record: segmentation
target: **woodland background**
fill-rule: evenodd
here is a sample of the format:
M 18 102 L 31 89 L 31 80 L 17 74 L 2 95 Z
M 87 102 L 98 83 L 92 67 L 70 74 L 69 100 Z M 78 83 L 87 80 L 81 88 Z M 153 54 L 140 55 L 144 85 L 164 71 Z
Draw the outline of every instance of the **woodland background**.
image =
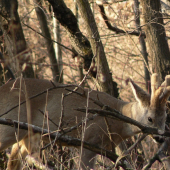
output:
M 76 84 L 81 86 L 87 88 L 103 91 L 128 102 L 134 100 L 131 90 L 126 85 L 126 79 L 130 77 L 139 85 L 145 89 L 150 93 L 150 74 L 157 72 L 162 80 L 170 73 L 170 53 L 169 49 L 170 29 L 170 1 L 166 0 L 162 1 L 158 0 L 95 0 L 21 0 L 0 0 L 0 48 L 1 52 L 0 57 L 1 61 L 0 72 L 1 85 L 14 78 L 22 76 L 30 78 L 47 79 L 67 84 Z M 156 144 L 148 137 L 130 154 L 130 164 L 133 164 L 133 168 L 140 169 L 152 158 L 156 158 L 155 154 L 160 146 Z M 49 153 L 46 161 L 51 169 L 74 169 L 72 163 L 75 155 L 66 148 L 56 148 L 56 154 Z M 99 156 L 98 169 L 113 169 L 113 162 L 109 159 Z M 163 162 L 158 154 L 159 159 L 152 165 L 152 169 L 162 169 L 164 164 L 166 169 L 170 164 Z M 0 165 L 3 170 L 6 165 L 7 156 L 9 151 L 1 153 Z M 132 139 L 127 140 L 128 147 L 134 142 L 136 137 Z M 167 159 L 168 153 L 164 151 L 164 155 Z

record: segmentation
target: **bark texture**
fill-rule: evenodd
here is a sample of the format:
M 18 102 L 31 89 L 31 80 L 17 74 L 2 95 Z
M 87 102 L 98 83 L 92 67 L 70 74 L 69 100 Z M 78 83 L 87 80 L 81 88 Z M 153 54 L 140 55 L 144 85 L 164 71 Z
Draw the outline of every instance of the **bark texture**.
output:
M 0 4 L 1 28 L 3 32 L 8 53 L 10 57 L 9 61 L 10 60 L 14 57 L 13 62 L 15 59 L 16 63 L 15 64 L 17 65 L 16 69 L 13 70 L 18 71 L 19 71 L 20 68 L 21 70 L 22 68 L 24 77 L 34 77 L 34 72 L 32 68 L 32 65 L 28 62 L 30 62 L 31 53 L 29 49 L 28 50 L 20 21 L 20 19 L 18 13 L 18 4 L 17 0 L 1 0 L 0 3 Z M 23 65 L 25 65 L 24 68 L 23 70 Z
M 165 32 L 165 29 L 163 25 L 163 19 L 161 11 L 161 7 L 160 0 L 141 0 L 141 3 L 143 11 L 142 12 L 144 20 L 145 28 L 144 26 L 147 41 L 148 45 L 149 54 L 150 54 L 152 61 L 152 70 L 153 72 L 157 72 L 160 76 L 162 80 L 163 80 L 166 75 L 170 73 L 170 54 L 168 45 Z
M 148 62 L 148 54 L 147 52 L 145 40 L 143 36 L 139 36 L 139 42 L 140 44 L 141 49 L 141 53 L 143 57 L 144 67 L 144 74 L 145 76 L 146 90 L 147 88 L 150 94 L 151 90 L 149 83 L 150 81 L 150 79 L 149 67 Z M 140 17 L 139 2 L 138 0 L 134 0 L 134 4 L 135 20 L 136 28 L 138 31 L 139 35 L 140 35 L 141 32 L 142 34 L 142 30 L 140 26 Z
M 40 28 L 45 38 L 46 36 L 45 40 L 48 53 L 48 55 L 50 60 L 52 73 L 54 81 L 58 82 L 59 80 L 60 75 L 57 61 L 54 48 L 53 46 L 53 42 L 51 36 L 50 30 L 49 30 L 47 21 L 46 16 L 43 10 L 41 9 L 43 9 L 41 0 L 36 0 L 37 6 L 36 5 L 35 10 L 37 15 L 38 21 L 39 19 Z
M 94 19 L 94 16 L 91 10 L 88 0 L 77 0 L 77 3 L 82 16 L 84 20 L 85 25 L 89 36 L 89 40 L 91 45 L 94 56 L 96 56 L 95 60 L 97 64 L 97 75 L 98 89 L 101 91 L 103 91 L 112 95 L 114 94 L 113 89 L 112 76 L 111 76 L 107 60 L 105 54 L 102 42 L 101 43 L 100 37 L 97 26 Z
M 81 32 L 78 26 L 77 20 L 73 13 L 71 11 L 65 4 L 62 0 L 58 0 L 57 2 L 54 0 L 48 0 L 51 5 L 52 5 L 54 12 L 55 16 L 62 26 L 64 26 L 69 36 L 71 43 L 71 44 L 75 50 L 80 56 L 84 58 L 84 68 L 86 71 L 90 68 L 90 72 L 92 76 L 96 78 L 96 72 L 97 74 L 97 79 L 99 90 L 106 92 L 115 96 L 116 97 L 118 97 L 118 92 L 117 85 L 116 83 L 112 81 L 112 77 L 110 73 L 108 65 L 104 51 L 103 46 L 101 42 L 97 27 L 91 10 L 88 1 L 77 1 L 80 10 L 83 18 L 84 18 L 85 23 L 89 37 L 90 37 L 88 42 L 88 40 Z M 97 60 L 97 61 L 94 66 L 90 67 L 92 61 L 93 56 L 96 56 Z M 97 66 L 97 73 L 96 70 L 96 64 Z
M 93 55 L 90 44 L 88 40 L 81 32 L 78 25 L 77 20 L 73 13 L 72 12 L 65 4 L 63 0 L 57 0 L 59 1 L 52 0 L 48 0 L 51 5 L 52 5 L 54 13 L 55 16 L 62 26 L 65 28 L 70 39 L 71 44 L 73 47 L 77 52 L 80 55 L 84 58 L 84 67 L 86 71 L 90 68 L 91 63 L 93 56 Z M 95 77 L 96 73 L 91 70 L 91 74 Z

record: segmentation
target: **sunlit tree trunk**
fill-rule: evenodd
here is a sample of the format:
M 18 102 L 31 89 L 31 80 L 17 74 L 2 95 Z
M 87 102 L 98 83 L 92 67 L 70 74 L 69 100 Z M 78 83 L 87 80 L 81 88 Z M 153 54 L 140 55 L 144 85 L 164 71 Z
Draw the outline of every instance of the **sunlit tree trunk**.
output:
M 93 14 L 88 1 L 86 0 L 77 0 L 77 2 L 79 9 L 81 13 L 82 18 L 84 19 L 84 23 L 87 29 L 87 34 L 89 35 L 89 39 L 92 49 L 94 57 L 95 55 L 95 59 L 97 66 L 97 78 L 96 76 L 97 81 L 96 81 L 98 86 L 97 86 L 100 91 L 103 91 L 112 95 L 114 94 L 113 89 L 112 76 L 111 76 L 107 60 L 105 54 L 104 50 L 103 45 L 100 39 L 100 35 L 99 35 L 97 26 L 95 22 Z
M 170 73 L 170 54 L 168 44 L 166 37 L 165 29 L 163 25 L 163 17 L 161 11 L 161 7 L 160 0 L 141 0 L 141 3 L 143 11 L 142 12 L 144 20 L 144 28 L 146 36 L 147 44 L 149 52 L 149 54 L 152 60 L 152 70 L 153 72 L 157 72 L 160 76 L 162 80 L 163 80 L 166 75 Z
M 150 82 L 149 64 L 148 63 L 148 55 L 146 47 L 146 45 L 145 41 L 144 36 L 139 36 L 139 41 L 141 49 L 142 57 L 143 55 L 144 71 L 145 81 L 146 85 L 146 89 L 148 89 L 148 92 L 151 93 L 150 86 L 149 82 Z M 140 34 L 142 31 L 142 30 L 140 26 L 140 17 L 139 2 L 138 0 L 134 0 L 134 4 L 135 20 L 136 28 L 139 32 Z
M 44 11 L 42 9 L 42 4 L 41 0 L 36 0 L 36 4 L 37 3 L 35 7 L 36 12 L 38 20 L 39 20 L 40 26 L 41 31 L 42 29 L 42 34 L 44 35 L 46 44 L 49 57 L 50 60 L 52 73 L 54 81 L 58 82 L 59 80 L 59 75 L 60 75 L 57 61 L 54 48 L 53 46 L 53 42 L 52 40 L 50 31 L 48 27 L 46 16 L 44 13 Z
M 53 29 L 54 39 L 57 43 L 54 42 L 54 47 L 58 63 L 59 75 L 60 73 L 59 78 L 59 82 L 62 83 L 63 81 L 63 68 L 62 53 L 62 48 L 58 43 L 61 43 L 60 27 L 60 23 L 57 21 L 55 17 L 53 17 L 53 24 L 54 28 Z

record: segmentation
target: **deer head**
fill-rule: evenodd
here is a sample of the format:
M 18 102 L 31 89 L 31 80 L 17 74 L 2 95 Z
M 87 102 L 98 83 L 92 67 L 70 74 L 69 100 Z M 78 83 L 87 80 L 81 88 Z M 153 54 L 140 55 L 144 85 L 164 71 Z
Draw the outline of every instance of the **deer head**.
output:
M 136 99 L 138 101 L 134 108 L 133 107 L 133 112 L 135 112 L 134 117 L 134 119 L 147 125 L 152 127 L 156 127 L 158 128 L 158 132 L 159 134 L 163 134 L 165 130 L 165 123 L 167 115 L 166 112 L 166 101 L 168 98 L 170 94 L 170 77 L 169 75 L 165 77 L 165 81 L 160 85 L 158 74 L 154 73 L 151 77 L 151 95 L 150 95 L 144 91 L 131 80 L 130 81 L 131 86 Z M 141 113 L 143 114 L 139 115 L 138 114 L 138 110 L 140 114 Z

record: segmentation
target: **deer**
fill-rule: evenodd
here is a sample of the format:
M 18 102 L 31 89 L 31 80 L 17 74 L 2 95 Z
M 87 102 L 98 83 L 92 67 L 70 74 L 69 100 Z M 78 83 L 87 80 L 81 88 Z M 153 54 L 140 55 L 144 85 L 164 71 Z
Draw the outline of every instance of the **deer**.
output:
M 63 130 L 75 126 L 87 117 L 91 116 L 91 114 L 81 112 L 76 109 L 79 108 L 89 108 L 102 109 L 100 105 L 96 101 L 100 102 L 102 104 L 118 111 L 123 115 L 135 120 L 150 127 L 156 127 L 160 135 L 164 133 L 167 113 L 166 112 L 166 101 L 170 95 L 170 75 L 165 76 L 165 80 L 160 86 L 159 76 L 155 72 L 151 77 L 151 95 L 140 87 L 133 81 L 129 77 L 129 83 L 136 101 L 132 102 L 127 102 L 116 98 L 106 93 L 93 90 L 83 89 L 81 87 L 74 85 L 65 86 L 58 83 L 53 83 L 48 80 L 43 80 L 27 78 L 19 78 L 15 80 L 12 80 L 0 87 L 0 92 L 1 96 L 0 101 L 0 114 L 2 118 L 15 120 L 27 123 L 30 119 L 31 124 L 54 131 L 58 130 L 57 124 Z M 99 146 L 108 150 L 115 148 L 120 142 L 141 132 L 139 128 L 135 126 L 116 119 L 107 118 L 107 123 L 102 116 L 96 115 L 94 119 L 86 122 L 85 134 L 82 134 L 80 129 L 71 131 L 67 135 L 81 139 L 81 135 L 84 135 L 84 140 L 92 144 Z M 29 142 L 29 130 L 19 129 L 16 132 L 16 128 L 0 124 L 0 151 L 2 151 L 11 146 L 12 146 L 11 153 L 8 162 L 7 169 L 12 170 L 17 170 L 22 169 L 23 161 L 30 152 L 29 145 L 33 148 L 36 142 L 40 142 L 39 134 L 36 133 L 31 135 L 32 141 L 34 142 Z M 83 148 L 81 158 L 81 169 L 94 168 L 96 153 L 87 149 Z M 43 138 L 41 139 L 47 142 L 47 139 Z M 78 145 L 77 149 L 81 149 Z

